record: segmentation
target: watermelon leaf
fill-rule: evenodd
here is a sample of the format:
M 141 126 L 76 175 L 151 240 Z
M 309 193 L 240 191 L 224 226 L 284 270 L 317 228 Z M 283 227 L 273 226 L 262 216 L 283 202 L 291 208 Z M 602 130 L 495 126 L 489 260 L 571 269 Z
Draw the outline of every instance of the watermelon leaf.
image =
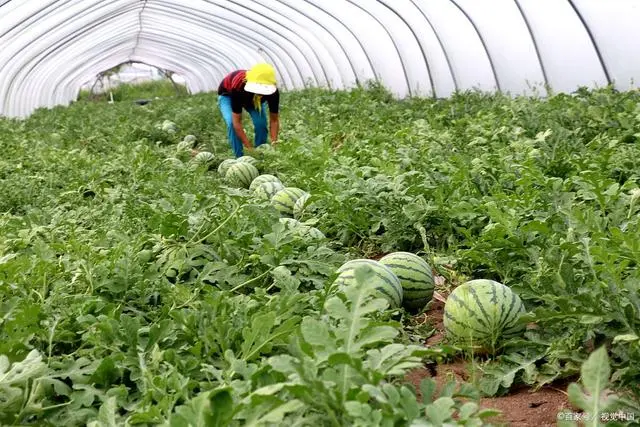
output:
M 582 409 L 587 416 L 585 426 L 601 426 L 601 416 L 606 413 L 614 413 L 620 403 L 618 396 L 612 395 L 608 391 L 610 375 L 611 371 L 608 357 L 606 347 L 603 346 L 594 351 L 582 365 L 581 372 L 581 380 L 582 386 L 575 383 L 571 383 L 567 390 L 570 402 L 578 408 Z

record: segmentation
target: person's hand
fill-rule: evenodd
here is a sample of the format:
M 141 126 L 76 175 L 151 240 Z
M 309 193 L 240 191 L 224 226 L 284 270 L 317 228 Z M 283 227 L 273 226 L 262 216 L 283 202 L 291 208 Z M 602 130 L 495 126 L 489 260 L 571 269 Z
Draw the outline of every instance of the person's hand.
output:
M 273 140 L 275 141 L 271 141 L 271 145 L 275 148 L 279 142 L 278 140 Z

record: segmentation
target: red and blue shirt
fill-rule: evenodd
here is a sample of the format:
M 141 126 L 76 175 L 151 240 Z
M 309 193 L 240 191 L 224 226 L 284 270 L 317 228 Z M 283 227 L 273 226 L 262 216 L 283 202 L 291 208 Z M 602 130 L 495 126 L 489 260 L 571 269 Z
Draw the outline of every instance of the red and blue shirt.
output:
M 243 108 L 247 110 L 254 110 L 254 105 L 253 100 L 254 94 L 245 90 L 246 78 L 246 70 L 237 70 L 228 74 L 222 81 L 219 86 L 218 91 L 218 96 L 229 96 L 231 99 L 232 112 L 240 114 Z M 270 113 L 279 113 L 279 90 L 276 90 L 272 95 L 262 95 L 262 102 L 267 102 Z

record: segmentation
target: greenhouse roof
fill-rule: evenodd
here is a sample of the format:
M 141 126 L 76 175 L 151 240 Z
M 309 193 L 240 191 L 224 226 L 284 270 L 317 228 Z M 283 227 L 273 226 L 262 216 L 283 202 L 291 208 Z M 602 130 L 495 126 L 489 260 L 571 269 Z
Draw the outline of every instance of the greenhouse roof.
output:
M 264 0 L 260 1 L 236 0 L 122 0 L 104 1 L 76 0 L 0 1 L 0 115 L 26 116 L 36 108 L 69 103 L 77 98 L 79 88 L 101 72 L 126 62 L 141 62 L 181 74 L 191 93 L 214 90 L 227 72 L 265 60 L 275 66 L 282 89 L 302 88 L 308 85 L 332 88 L 347 88 L 377 78 L 397 96 L 427 96 L 446 97 L 458 90 L 474 89 L 529 93 L 544 84 L 556 91 L 572 91 L 581 86 L 600 86 L 612 83 L 627 90 L 640 75 L 640 4 L 633 0 L 488 0 Z

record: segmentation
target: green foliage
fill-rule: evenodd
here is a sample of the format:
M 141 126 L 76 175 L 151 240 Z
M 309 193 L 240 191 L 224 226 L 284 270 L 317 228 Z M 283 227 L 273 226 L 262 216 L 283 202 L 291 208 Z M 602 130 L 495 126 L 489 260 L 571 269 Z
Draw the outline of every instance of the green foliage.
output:
M 93 94 L 87 89 L 80 91 L 77 100 L 80 101 L 106 102 L 111 100 L 110 92 L 115 102 L 124 101 L 133 101 L 143 99 L 153 100 L 157 97 L 162 98 L 168 98 L 188 95 L 188 90 L 186 86 L 182 84 L 174 84 L 166 79 L 161 80 L 156 80 L 138 83 L 123 83 L 116 86 L 112 90 Z
M 588 359 L 581 366 L 581 380 L 582 386 L 576 383 L 571 383 L 568 388 L 569 400 L 575 407 L 584 412 L 584 426 L 619 425 L 626 424 L 627 417 L 635 419 L 640 413 L 640 406 L 620 396 L 613 394 L 609 388 L 611 369 L 605 347 L 601 347 L 590 355 Z M 558 424 L 565 426 L 578 425 L 575 423 L 566 421 Z
M 78 102 L 68 108 L 40 109 L 27 120 L 0 120 L 3 154 L 0 160 L 0 423 L 11 425 L 279 425 L 393 425 L 482 424 L 488 415 L 472 402 L 480 393 L 469 385 L 433 393 L 433 383 L 425 381 L 418 393 L 402 381 L 405 373 L 426 359 L 438 360 L 451 354 L 452 346 L 432 348 L 403 344 L 401 325 L 380 301 L 358 287 L 334 296 L 326 292 L 339 266 L 349 259 L 405 250 L 431 258 L 443 276 L 494 279 L 514 288 L 529 310 L 527 333 L 506 342 L 501 356 L 479 364 L 484 375 L 477 385 L 484 394 L 501 394 L 517 383 L 537 385 L 577 375 L 593 348 L 607 348 L 610 373 L 607 388 L 631 402 L 640 377 L 639 218 L 638 92 L 619 93 L 605 89 L 535 100 L 465 92 L 446 100 L 416 99 L 396 101 L 380 87 L 345 92 L 313 90 L 283 94 L 281 139 L 276 149 L 254 152 L 263 172 L 277 175 L 284 184 L 310 192 L 313 209 L 304 212 L 304 224 L 319 228 L 328 238 L 311 241 L 281 224 L 277 210 L 245 189 L 230 188 L 211 165 L 191 168 L 190 151 L 178 152 L 176 145 L 189 133 L 219 161 L 232 156 L 213 94 L 156 100 L 145 106 Z M 596 393 L 583 379 L 585 403 Z M 176 128 L 162 129 L 168 119 Z

